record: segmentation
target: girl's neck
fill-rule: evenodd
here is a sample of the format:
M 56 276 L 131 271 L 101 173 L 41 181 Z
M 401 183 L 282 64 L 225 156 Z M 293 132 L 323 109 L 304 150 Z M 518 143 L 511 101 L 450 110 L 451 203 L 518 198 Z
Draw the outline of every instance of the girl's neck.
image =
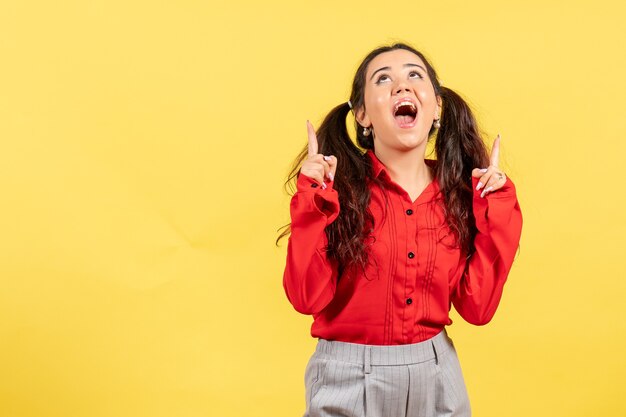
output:
M 375 151 L 376 156 L 385 166 L 392 180 L 405 189 L 425 188 L 433 179 L 433 175 L 430 169 L 424 161 L 425 150 L 423 146 L 407 151 L 399 151 L 395 149 L 385 148 L 379 146 Z

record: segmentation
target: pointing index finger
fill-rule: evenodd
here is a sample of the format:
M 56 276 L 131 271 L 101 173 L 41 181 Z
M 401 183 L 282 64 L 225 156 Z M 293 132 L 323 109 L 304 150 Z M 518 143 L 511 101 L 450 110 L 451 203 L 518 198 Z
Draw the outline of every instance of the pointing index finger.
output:
M 499 159 L 499 152 L 500 138 L 500 134 L 498 134 L 493 144 L 492 149 L 490 160 L 492 166 L 498 167 Z
M 310 156 L 314 155 L 318 153 L 318 144 L 316 134 L 312 124 L 311 124 L 309 120 L 307 120 L 308 142 L 308 155 Z

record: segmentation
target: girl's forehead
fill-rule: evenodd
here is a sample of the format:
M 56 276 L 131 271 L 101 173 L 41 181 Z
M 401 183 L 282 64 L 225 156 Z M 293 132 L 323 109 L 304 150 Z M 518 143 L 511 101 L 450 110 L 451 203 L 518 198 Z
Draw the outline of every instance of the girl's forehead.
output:
M 393 68 L 396 67 L 400 68 L 405 64 L 418 64 L 423 67 L 427 67 L 419 56 L 410 51 L 402 49 L 397 49 L 391 51 L 383 52 L 372 59 L 368 66 L 368 74 L 382 67 L 389 67 Z

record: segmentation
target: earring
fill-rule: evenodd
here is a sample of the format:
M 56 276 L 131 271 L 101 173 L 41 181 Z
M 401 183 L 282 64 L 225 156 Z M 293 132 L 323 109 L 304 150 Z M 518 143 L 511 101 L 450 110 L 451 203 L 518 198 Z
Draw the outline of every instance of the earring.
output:
M 370 128 L 365 128 L 364 126 L 363 130 L 363 134 L 364 136 L 368 136 L 370 134 L 371 130 Z
M 435 119 L 434 123 L 434 127 L 436 128 L 440 128 L 441 124 L 440 123 L 440 119 Z

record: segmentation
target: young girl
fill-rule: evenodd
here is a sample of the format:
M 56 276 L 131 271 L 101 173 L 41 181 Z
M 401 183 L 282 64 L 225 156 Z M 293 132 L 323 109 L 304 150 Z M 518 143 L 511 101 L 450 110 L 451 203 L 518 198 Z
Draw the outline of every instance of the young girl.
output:
M 306 404 L 305 417 L 325 416 L 414 417 L 471 416 L 469 400 L 456 350 L 444 327 L 453 323 L 448 314 L 452 305 L 467 322 L 480 326 L 489 322 L 495 313 L 521 237 L 522 217 L 513 182 L 499 168 L 499 136 L 488 154 L 469 106 L 454 91 L 441 85 L 433 68 L 422 54 L 406 44 L 398 43 L 373 50 L 367 55 L 356 72 L 349 101 L 332 109 L 316 132 L 307 120 L 309 144 L 298 157 L 288 181 L 298 177 L 290 206 L 291 222 L 283 284 L 288 300 L 298 312 L 314 316 L 310 334 L 319 340 L 305 370 Z M 345 118 L 352 110 L 356 123 L 356 146 L 348 135 Z M 436 160 L 424 158 L 428 140 L 434 137 Z

